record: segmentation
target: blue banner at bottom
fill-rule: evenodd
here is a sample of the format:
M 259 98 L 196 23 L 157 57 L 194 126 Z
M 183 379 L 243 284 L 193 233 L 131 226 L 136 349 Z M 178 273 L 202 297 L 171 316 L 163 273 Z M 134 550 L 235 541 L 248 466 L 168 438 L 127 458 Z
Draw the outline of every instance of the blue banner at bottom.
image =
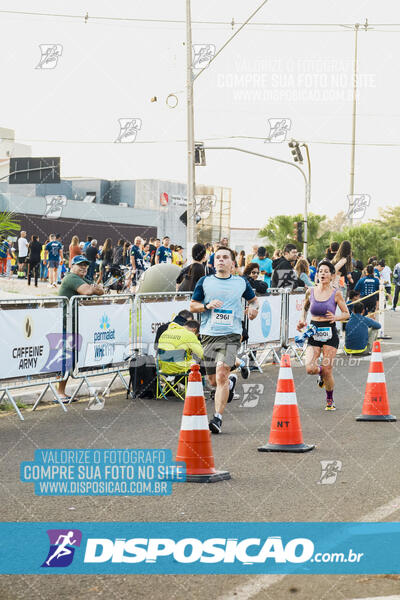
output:
M 202 522 L 192 523 L 159 522 L 97 523 L 16 523 L 0 523 L 0 574 L 240 574 L 395 574 L 400 573 L 400 523 L 389 522 L 375 523 L 352 522 L 348 523 L 283 523 L 279 522 L 263 523 Z

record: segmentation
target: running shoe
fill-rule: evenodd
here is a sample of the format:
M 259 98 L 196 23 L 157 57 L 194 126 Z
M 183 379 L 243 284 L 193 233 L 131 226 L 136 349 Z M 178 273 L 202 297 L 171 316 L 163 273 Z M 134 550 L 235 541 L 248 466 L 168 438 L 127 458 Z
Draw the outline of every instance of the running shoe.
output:
M 233 399 L 234 397 L 234 392 L 237 380 L 237 376 L 235 375 L 230 375 L 229 378 L 233 383 L 232 387 L 229 392 L 228 401 L 229 404 Z
M 242 360 L 245 362 L 245 365 L 239 367 L 240 372 L 243 379 L 248 379 L 248 378 L 250 374 L 249 362 L 249 358 L 250 357 L 246 356 L 241 359 Z
M 326 405 L 325 410 L 328 411 L 335 411 L 336 409 L 333 399 L 327 399 L 326 401 Z
M 323 379 L 322 374 L 320 374 L 317 379 L 318 386 L 321 388 L 324 388 L 325 386 L 324 380 Z
M 222 419 L 219 418 L 215 416 L 210 420 L 209 424 L 209 428 L 212 433 L 217 434 L 221 433 L 222 425 Z

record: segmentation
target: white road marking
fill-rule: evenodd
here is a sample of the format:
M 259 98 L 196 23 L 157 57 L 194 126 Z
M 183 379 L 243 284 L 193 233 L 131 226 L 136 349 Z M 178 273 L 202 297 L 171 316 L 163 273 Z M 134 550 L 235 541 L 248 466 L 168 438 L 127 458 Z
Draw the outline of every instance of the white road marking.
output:
M 287 575 L 263 575 L 255 578 L 248 583 L 241 586 L 223 596 L 219 596 L 217 600 L 247 600 L 253 597 L 263 590 L 266 589 L 282 580 Z
M 382 358 L 388 358 L 398 356 L 400 356 L 400 350 L 395 350 L 393 351 L 387 352 L 383 352 L 382 354 Z M 359 357 L 358 360 L 363 361 L 371 361 L 371 356 L 362 356 L 364 357 Z M 353 358 L 357 358 L 357 356 L 356 355 L 352 355 Z
M 379 507 L 370 513 L 361 518 L 360 521 L 365 522 L 369 522 L 382 521 L 389 516 L 400 509 L 400 495 L 390 501 L 386 504 Z
M 400 600 L 400 595 L 392 595 L 390 596 L 371 597 L 366 598 L 352 599 L 355 600 Z
M 282 580 L 287 575 L 263 575 L 254 578 L 249 582 L 217 598 L 217 600 L 249 600 L 263 590 L 268 588 Z M 358 522 L 374 522 L 381 521 L 400 509 L 400 495 L 386 504 L 379 507 L 373 511 L 361 517 Z M 390 596 L 371 598 L 365 598 L 361 600 L 400 600 L 400 595 Z

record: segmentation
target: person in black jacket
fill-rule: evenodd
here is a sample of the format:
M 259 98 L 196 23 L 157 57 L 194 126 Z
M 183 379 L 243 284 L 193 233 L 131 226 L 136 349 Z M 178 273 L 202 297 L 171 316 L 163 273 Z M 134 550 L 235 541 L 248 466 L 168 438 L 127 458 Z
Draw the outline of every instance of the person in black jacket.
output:
M 293 267 L 292 262 L 295 263 L 297 258 L 298 252 L 295 245 L 288 243 L 283 250 L 283 256 L 273 261 L 273 273 L 271 281 L 271 288 L 284 288 L 289 287 L 294 290 L 298 287 L 305 287 L 305 283 L 297 277 L 297 275 Z
M 177 291 L 194 291 L 196 284 L 205 274 L 205 269 L 204 262 L 206 254 L 206 247 L 200 243 L 196 243 L 192 249 L 192 256 L 193 260 L 190 265 L 182 269 L 176 280 L 176 287 Z
M 268 290 L 268 284 L 264 281 L 258 279 L 260 272 L 260 268 L 258 264 L 251 262 L 245 268 L 243 273 L 243 277 L 247 280 L 256 293 L 256 295 L 266 295 Z
M 41 258 L 40 258 L 42 247 L 38 240 L 38 236 L 32 235 L 31 240 L 28 247 L 27 264 L 28 265 L 27 280 L 28 285 L 32 284 L 31 283 L 31 279 L 33 273 L 34 276 L 34 283 L 35 287 L 38 287 L 38 283 L 40 264 Z

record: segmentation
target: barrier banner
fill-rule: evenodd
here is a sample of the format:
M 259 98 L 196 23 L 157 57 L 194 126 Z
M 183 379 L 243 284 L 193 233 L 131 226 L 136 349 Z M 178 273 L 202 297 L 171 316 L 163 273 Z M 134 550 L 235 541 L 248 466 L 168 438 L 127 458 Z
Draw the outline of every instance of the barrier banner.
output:
M 77 368 L 100 367 L 107 365 L 116 364 L 125 362 L 126 356 L 126 350 L 130 342 L 130 330 L 131 302 L 121 304 L 87 305 L 78 305 L 78 328 L 81 339 L 81 347 L 78 353 Z
M 190 299 L 152 302 L 141 302 L 140 306 L 141 312 L 141 344 L 153 345 L 156 332 L 159 326 L 172 321 L 181 310 L 189 310 L 190 303 Z
M 209 522 L 15 522 L 0 524 L 0 573 L 5 574 L 164 574 L 266 574 L 400 574 L 399 552 L 400 536 L 400 522 L 361 523 L 357 522 L 300 522 L 296 523 L 272 522 L 213 522 L 211 527 Z
M 58 307 L 47 308 L 43 307 L 38 308 L 4 309 L 0 310 L 0 328 L 3 345 L 2 356 L 0 363 L 0 380 L 18 378 L 65 370 L 65 355 L 63 364 L 63 346 L 65 346 L 65 336 L 63 330 L 63 307 L 60 303 Z
M 277 341 L 280 339 L 280 328 L 282 304 L 282 295 L 272 295 L 268 297 L 259 297 L 259 311 L 257 317 L 253 320 L 249 320 L 248 327 L 248 333 L 249 337 L 248 344 L 259 344 L 268 342 Z
M 303 308 L 305 297 L 305 293 L 301 294 L 290 294 L 288 298 L 288 338 L 294 338 L 298 333 L 297 329 L 296 329 L 298 321 L 300 320 L 301 314 Z M 310 313 L 308 313 L 307 318 L 307 322 L 311 321 L 310 320 Z

